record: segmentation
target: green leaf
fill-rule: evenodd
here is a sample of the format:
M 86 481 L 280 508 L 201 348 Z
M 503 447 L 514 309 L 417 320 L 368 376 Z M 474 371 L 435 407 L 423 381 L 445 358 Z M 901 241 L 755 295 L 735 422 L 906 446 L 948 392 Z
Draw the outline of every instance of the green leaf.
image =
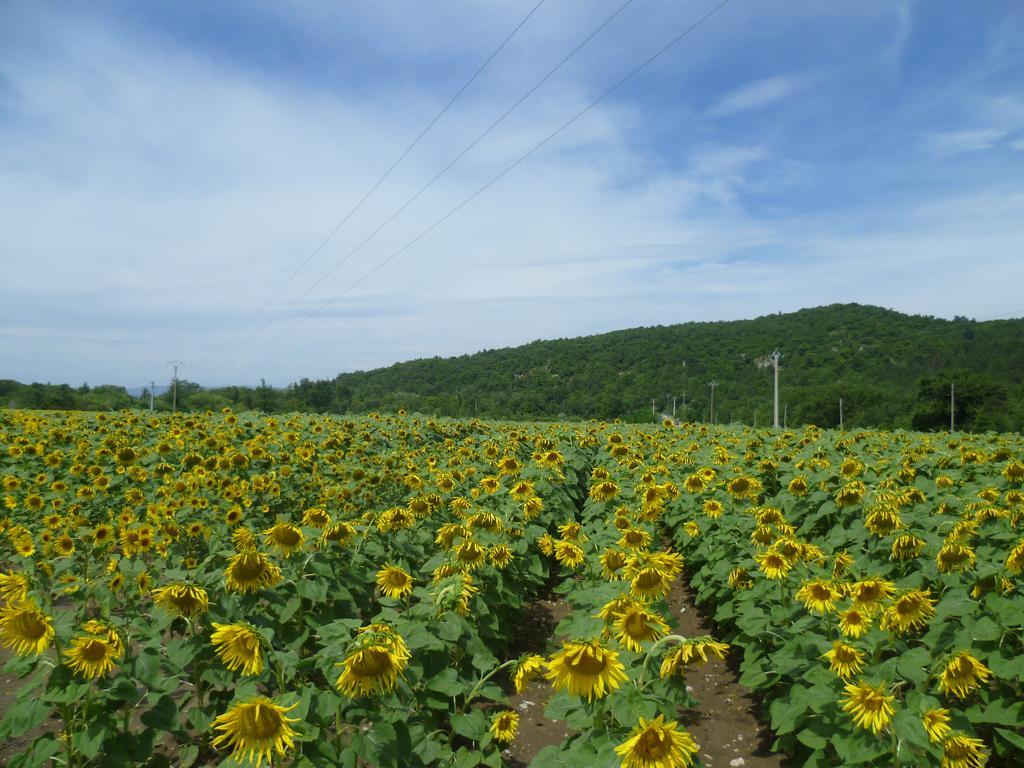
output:
M 80 730 L 74 733 L 71 740 L 74 748 L 87 758 L 92 759 L 99 753 L 102 744 L 106 735 L 106 725 L 98 721 L 94 721 L 84 730 Z
M 1007 729 L 996 727 L 995 731 L 998 735 L 1020 750 L 1024 750 L 1024 739 L 1021 735 Z
M 984 616 L 971 623 L 965 622 L 965 626 L 969 628 L 973 639 L 981 641 L 994 641 L 999 640 L 1002 635 L 1003 631 L 996 622 L 986 616 Z
M 899 657 L 896 666 L 897 673 L 905 679 L 917 684 L 921 684 L 928 678 L 929 672 L 928 668 L 932 662 L 931 654 L 927 649 L 919 647 L 906 652 Z
M 155 705 L 141 716 L 142 723 L 148 727 L 158 730 L 170 730 L 176 727 L 176 719 L 178 712 L 177 706 L 172 698 L 169 695 L 165 694 L 160 697 Z
M 920 717 L 906 710 L 900 710 L 895 715 L 892 726 L 897 738 L 923 750 L 927 750 L 930 743 L 928 735 Z
M 639 718 L 652 719 L 657 715 L 658 707 L 656 702 L 647 699 L 633 684 L 621 687 L 608 697 L 608 704 L 613 716 L 620 725 L 626 728 L 632 728 L 637 722 Z
M 181 766 L 181 768 L 189 768 L 195 761 L 199 754 L 199 748 L 194 743 L 183 747 L 176 752 L 177 765 Z
M 466 685 L 466 682 L 461 680 L 456 670 L 451 668 L 447 668 L 427 682 L 427 689 L 438 692 L 448 697 L 453 698 L 461 694 L 469 692 Z
M 804 728 L 797 733 L 797 739 L 803 744 L 813 750 L 819 750 L 824 748 L 828 743 L 828 738 L 820 734 L 813 725 L 812 726 Z
M 775 700 L 770 706 L 771 727 L 779 735 L 792 732 L 803 719 L 802 717 L 809 707 L 809 703 L 806 699 L 806 689 L 795 686 L 787 697 Z
M 465 747 L 460 747 L 454 757 L 453 768 L 474 768 L 480 764 L 481 756 L 479 752 L 469 750 Z
M 453 714 L 450 719 L 451 725 L 454 732 L 467 738 L 474 741 L 481 741 L 488 731 L 486 718 L 482 710 L 476 709 L 467 714 Z
M 52 711 L 52 706 L 37 698 L 30 697 L 25 699 L 19 700 L 10 706 L 0 723 L 0 739 L 4 739 L 24 735 L 44 722 Z

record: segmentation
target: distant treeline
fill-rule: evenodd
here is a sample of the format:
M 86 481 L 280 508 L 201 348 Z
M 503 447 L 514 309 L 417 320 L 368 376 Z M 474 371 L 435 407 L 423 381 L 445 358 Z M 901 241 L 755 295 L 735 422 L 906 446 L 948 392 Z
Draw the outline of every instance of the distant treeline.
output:
M 302 380 L 283 389 L 266 386 L 207 389 L 180 379 L 177 405 L 186 411 L 227 407 L 275 412 L 354 412 L 407 410 L 442 415 L 525 419 L 538 418 L 651 420 L 653 413 L 671 413 L 673 395 L 680 420 L 771 424 L 772 374 L 768 356 L 775 348 L 781 352 L 780 407 L 789 425 L 839 426 L 840 398 L 846 427 L 949 429 L 951 383 L 954 389 L 956 429 L 1018 431 L 1024 426 L 1024 320 L 977 321 L 906 315 L 875 307 L 852 304 L 829 306 L 747 320 L 640 328 L 580 338 L 540 342 L 453 358 L 416 360 L 370 371 L 341 374 L 332 380 Z M 121 387 L 78 387 L 0 381 L 0 402 L 11 407 L 112 409 L 149 406 L 148 392 L 136 399 Z M 155 397 L 157 409 L 170 410 L 170 392 Z M 714 380 L 714 414 L 711 410 L 710 381 Z

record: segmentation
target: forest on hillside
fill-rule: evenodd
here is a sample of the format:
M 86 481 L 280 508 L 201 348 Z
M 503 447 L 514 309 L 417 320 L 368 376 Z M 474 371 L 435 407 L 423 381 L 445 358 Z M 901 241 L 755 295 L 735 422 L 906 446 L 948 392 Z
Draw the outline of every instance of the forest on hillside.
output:
M 691 323 L 626 330 L 579 338 L 544 341 L 457 357 L 415 360 L 365 372 L 343 373 L 330 380 L 301 380 L 283 389 L 266 386 L 205 389 L 193 382 L 178 381 L 178 406 L 188 411 L 230 407 L 267 411 L 362 412 L 407 410 L 440 415 L 527 419 L 622 419 L 641 422 L 672 411 L 674 397 L 679 420 L 768 425 L 772 417 L 772 371 L 768 355 L 780 351 L 780 419 L 791 425 L 839 426 L 841 399 L 843 425 L 932 430 L 949 428 L 951 384 L 954 391 L 954 414 L 957 429 L 1019 431 L 1024 425 L 1024 320 L 973 321 L 908 315 L 875 307 L 848 303 L 736 321 Z M 0 402 L 10 407 L 99 409 L 148 406 L 148 393 L 138 400 L 116 386 L 82 391 L 70 387 L 0 381 Z M 158 409 L 171 408 L 168 392 L 155 398 Z

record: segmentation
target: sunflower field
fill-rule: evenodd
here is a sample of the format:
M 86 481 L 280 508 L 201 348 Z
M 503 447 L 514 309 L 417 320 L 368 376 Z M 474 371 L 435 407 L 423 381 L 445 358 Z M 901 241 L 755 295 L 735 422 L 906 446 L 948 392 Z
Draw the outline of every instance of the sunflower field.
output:
M 545 715 L 568 724 L 567 740 L 541 750 L 531 765 L 681 768 L 699 764 L 699 746 L 679 721 L 680 711 L 701 706 L 687 693 L 686 672 L 716 656 L 738 662 L 742 684 L 760 693 L 778 748 L 802 765 L 940 766 L 951 768 L 1024 764 L 1024 598 L 1018 592 L 1024 567 L 1024 469 L 1020 436 L 729 429 L 697 425 L 531 424 L 444 420 L 405 414 L 356 417 L 2 411 L 0 420 L 0 641 L 19 690 L 0 718 L 0 742 L 20 745 L 8 766 L 502 766 L 518 734 L 520 714 L 509 698 L 539 680 L 553 691 Z M 718 637 L 678 635 L 665 596 L 684 578 L 718 627 Z M 523 642 L 529 606 L 543 595 L 560 595 L 569 608 L 544 649 Z

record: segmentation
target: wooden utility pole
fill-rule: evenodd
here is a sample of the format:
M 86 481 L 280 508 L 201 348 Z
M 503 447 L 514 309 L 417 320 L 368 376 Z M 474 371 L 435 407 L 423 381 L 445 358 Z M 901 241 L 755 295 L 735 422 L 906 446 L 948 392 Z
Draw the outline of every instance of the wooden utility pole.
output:
M 773 423 L 774 428 L 779 428 L 779 360 L 781 356 L 777 349 L 769 356 L 774 369 L 774 400 Z
M 950 392 L 950 432 L 953 433 L 955 425 L 954 419 L 955 405 L 955 384 L 951 381 Z
M 183 366 L 185 363 L 181 361 L 174 360 L 168 361 L 168 365 L 173 368 L 172 393 L 172 413 L 176 413 L 176 391 L 178 378 L 177 371 L 179 366 Z

